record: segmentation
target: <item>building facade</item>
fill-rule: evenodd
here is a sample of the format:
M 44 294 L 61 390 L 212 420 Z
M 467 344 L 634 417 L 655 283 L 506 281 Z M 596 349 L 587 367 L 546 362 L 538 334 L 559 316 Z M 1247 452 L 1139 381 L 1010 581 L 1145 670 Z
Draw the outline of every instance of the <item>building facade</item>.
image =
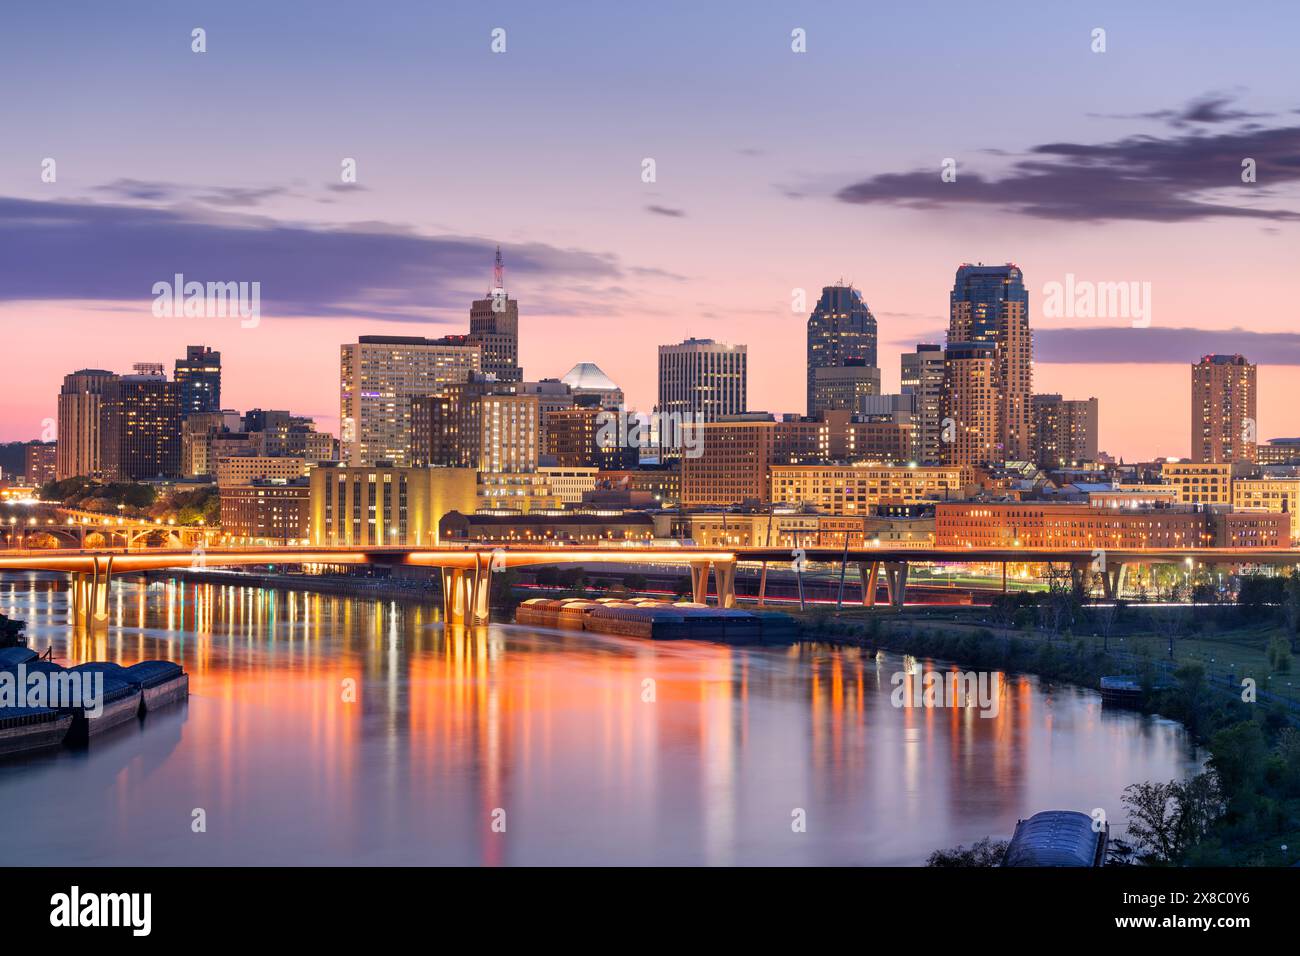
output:
M 355 467 L 327 464 L 312 470 L 309 480 L 311 517 L 310 524 L 311 544 L 327 546 L 437 545 L 439 521 L 450 511 L 474 512 L 477 501 L 477 483 L 474 469 L 448 468 L 421 468 L 390 466 Z
M 205 346 L 187 346 L 185 359 L 176 359 L 173 378 L 179 387 L 182 415 L 217 412 L 221 409 L 221 354 Z
M 807 416 L 814 419 L 823 409 L 817 405 L 816 370 L 820 368 L 844 367 L 855 361 L 867 367 L 877 368 L 877 322 L 859 291 L 851 286 L 839 284 L 825 287 L 807 322 Z
M 1191 370 L 1191 460 L 1198 463 L 1235 463 L 1256 461 L 1256 367 L 1240 355 L 1205 355 Z
M 221 522 L 222 532 L 236 544 L 261 544 L 287 545 L 308 542 L 310 527 L 310 487 L 307 479 L 299 478 L 292 481 L 260 481 L 222 487 L 220 491 Z
M 341 346 L 340 381 L 341 458 L 353 467 L 364 467 L 384 459 L 400 466 L 411 464 L 411 400 L 436 393 L 443 385 L 466 381 L 471 373 L 481 371 L 481 348 L 468 342 L 467 336 L 450 336 L 439 339 L 399 336 L 361 336 L 358 342 Z
M 943 461 L 941 439 L 944 402 L 944 354 L 940 345 L 923 343 L 917 345 L 913 352 L 904 352 L 901 356 L 901 393 L 913 396 L 914 447 L 912 458 L 921 464 L 937 464 Z
M 949 413 L 959 433 L 964 429 L 970 432 L 972 441 L 956 440 L 950 444 L 947 460 L 952 463 L 1001 462 L 1011 460 L 1030 460 L 1032 453 L 1032 342 L 1029 321 L 1029 297 L 1020 268 L 1010 263 L 1000 266 L 964 264 L 958 268 L 950 299 L 949 349 L 958 365 L 946 364 L 945 389 Z M 972 346 L 987 346 L 986 354 Z M 973 453 L 987 457 L 967 459 Z
M 1064 400 L 1060 394 L 1039 394 L 1033 396 L 1035 450 L 1035 462 L 1046 468 L 1070 466 L 1082 462 L 1096 461 L 1098 456 L 1099 403 L 1095 397 L 1084 400 Z
M 181 477 L 181 408 L 179 386 L 174 382 L 166 381 L 160 374 L 124 375 L 105 384 L 101 398 L 101 445 L 102 473 L 106 479 L 118 481 L 136 481 Z
M 882 505 L 909 505 L 960 498 L 974 482 L 973 470 L 968 466 L 795 465 L 773 465 L 771 469 L 771 501 L 773 505 L 806 506 L 833 515 L 869 514 Z
M 747 405 L 747 348 L 743 345 L 727 345 L 708 339 L 690 339 L 678 344 L 658 346 L 658 413 L 679 416 L 682 422 L 713 422 L 724 416 L 744 413 Z
M 101 452 L 101 403 L 104 389 L 109 382 L 116 380 L 118 376 L 110 371 L 97 369 L 83 369 L 65 376 L 58 399 L 56 477 L 60 480 L 78 476 L 97 477 L 102 473 Z
M 523 382 L 523 372 L 518 362 L 519 350 L 519 313 L 517 300 L 509 297 L 505 289 L 503 260 L 499 246 L 496 253 L 493 286 L 484 299 L 474 300 L 471 305 L 469 343 L 481 349 L 481 371 L 493 375 L 501 382 Z

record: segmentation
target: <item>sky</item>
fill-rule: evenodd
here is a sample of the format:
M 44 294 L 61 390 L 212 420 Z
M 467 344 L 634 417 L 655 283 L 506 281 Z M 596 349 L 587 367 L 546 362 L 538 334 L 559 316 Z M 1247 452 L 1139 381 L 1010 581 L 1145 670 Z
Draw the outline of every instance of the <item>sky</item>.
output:
M 467 330 L 469 303 L 489 288 L 494 247 L 502 245 L 509 293 L 521 303 L 521 361 L 527 378 L 559 377 L 577 362 L 596 362 L 643 411 L 655 402 L 656 346 L 695 336 L 748 345 L 750 408 L 803 412 L 806 313 L 824 285 L 852 281 L 877 316 L 884 390 L 898 390 L 899 354 L 919 341 L 942 341 L 954 271 L 962 262 L 1016 262 L 1025 274 L 1035 339 L 1034 391 L 1100 399 L 1101 448 L 1131 460 L 1189 453 L 1189 365 L 1206 352 L 1241 352 L 1259 364 L 1259 437 L 1300 435 L 1300 296 L 1300 6 L 1263 2 L 1230 17 L 1215 3 L 589 3 L 83 2 L 0 7 L 0 330 L 0 440 L 29 440 L 47 432 L 63 374 L 86 366 L 128 371 L 135 361 L 172 363 L 192 343 L 223 352 L 223 406 L 288 408 L 338 432 L 338 347 L 362 334 L 439 335 Z M 260 282 L 261 318 L 155 316 L 153 285 L 181 273 L 187 280 Z M 1150 295 L 1144 315 L 1046 314 L 1052 284 L 1135 283 Z M 1255 182 L 1243 182 L 1243 160 L 1254 159 Z M 356 182 L 343 182 L 344 161 L 355 160 Z

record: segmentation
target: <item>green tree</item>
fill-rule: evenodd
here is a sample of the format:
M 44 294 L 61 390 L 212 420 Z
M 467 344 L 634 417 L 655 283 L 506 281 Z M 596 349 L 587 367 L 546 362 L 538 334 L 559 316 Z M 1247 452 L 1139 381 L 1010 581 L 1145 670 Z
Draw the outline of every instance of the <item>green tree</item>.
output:
M 1008 841 L 1003 840 L 995 841 L 989 836 L 973 843 L 968 849 L 963 844 L 954 848 L 933 851 L 927 859 L 926 866 L 942 868 L 969 867 L 999 867 L 1009 845 Z

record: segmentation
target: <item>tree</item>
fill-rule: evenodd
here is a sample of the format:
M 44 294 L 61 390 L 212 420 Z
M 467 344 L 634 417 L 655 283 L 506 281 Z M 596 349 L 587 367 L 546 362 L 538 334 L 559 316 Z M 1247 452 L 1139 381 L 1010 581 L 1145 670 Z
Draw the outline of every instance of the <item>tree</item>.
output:
M 1268 750 L 1264 734 L 1259 724 L 1253 721 L 1243 721 L 1214 733 L 1210 741 L 1211 757 L 1209 763 L 1217 775 L 1224 795 L 1230 808 L 1237 812 L 1243 812 L 1255 803 L 1264 773 Z
M 933 851 L 927 859 L 926 866 L 943 868 L 964 867 L 996 867 L 1000 865 L 1009 845 L 1008 841 L 1003 840 L 995 841 L 989 836 L 973 843 L 968 849 L 963 844 L 951 849 Z
M 1095 606 L 1092 613 L 1098 632 L 1103 637 L 1103 650 L 1109 652 L 1109 641 L 1117 627 L 1121 610 L 1120 602 L 1116 599 L 1109 603 Z
M 1191 847 L 1202 840 L 1213 824 L 1223 815 L 1224 802 L 1220 785 L 1213 771 L 1195 775 L 1183 784 L 1177 781 L 1132 784 L 1125 788 L 1122 799 L 1129 812 L 1128 833 L 1138 848 L 1146 850 L 1142 857 L 1146 862 L 1161 864 L 1177 864 Z
M 1153 621 L 1160 635 L 1167 639 L 1168 658 L 1174 660 L 1174 645 L 1176 638 L 1183 636 L 1189 626 L 1189 616 L 1184 608 L 1164 608 L 1153 614 Z

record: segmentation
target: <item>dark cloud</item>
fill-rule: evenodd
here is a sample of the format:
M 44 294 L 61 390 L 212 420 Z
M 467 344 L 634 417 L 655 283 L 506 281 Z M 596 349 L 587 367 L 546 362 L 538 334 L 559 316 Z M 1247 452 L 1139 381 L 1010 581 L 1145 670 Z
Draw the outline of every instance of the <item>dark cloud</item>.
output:
M 1184 127 L 1196 124 L 1212 124 L 1232 122 L 1249 119 L 1271 118 L 1274 114 L 1251 112 L 1230 107 L 1237 97 L 1232 93 L 1210 93 L 1193 101 L 1183 108 L 1174 110 L 1161 110 L 1136 114 L 1099 114 L 1107 118 L 1132 119 L 1136 118 L 1164 120 L 1174 127 Z
M 1164 136 L 1140 135 L 1100 144 L 1061 142 L 1033 146 L 1002 178 L 993 179 L 959 166 L 957 182 L 942 182 L 938 165 L 929 169 L 877 175 L 840 189 L 835 198 L 850 204 L 890 204 L 921 209 L 985 207 L 1045 219 L 1073 222 L 1124 220 L 1172 223 L 1227 217 L 1288 221 L 1300 220 L 1300 210 L 1253 204 L 1268 195 L 1271 187 L 1300 182 L 1300 125 L 1206 133 L 1201 130 Z M 1207 125 L 1225 122 L 1239 112 L 1224 109 L 1225 99 L 1194 103 L 1179 114 Z M 1258 183 L 1248 185 L 1241 182 L 1242 160 L 1248 157 L 1257 161 Z
M 1300 333 L 1278 332 L 1257 332 L 1241 329 L 1205 329 L 1160 327 L 1101 326 L 1093 328 L 1034 328 L 1033 333 L 1034 362 L 1049 364 L 1194 364 L 1205 354 L 1240 354 L 1260 365 L 1300 365 Z M 921 340 L 943 345 L 947 338 L 941 326 L 919 335 L 893 339 L 891 344 L 910 351 Z
M 194 281 L 260 281 L 263 315 L 354 316 L 430 322 L 430 309 L 465 307 L 464 292 L 478 276 L 487 287 L 496 243 L 475 237 L 419 235 L 382 221 L 314 228 L 263 217 L 223 214 L 204 219 L 192 210 L 78 202 L 46 202 L 0 197 L 0 300 L 71 300 L 152 301 L 151 286 L 179 272 Z M 508 276 L 535 276 L 562 284 L 585 282 L 603 287 L 623 274 L 614 256 L 533 243 L 503 246 Z
M 685 213 L 683 210 L 652 204 L 645 207 L 647 211 L 658 215 L 677 218 L 684 217 Z
M 232 208 L 256 206 L 266 199 L 291 194 L 290 190 L 283 186 L 249 187 L 210 186 L 200 187 L 162 181 L 147 181 L 128 178 L 120 178 L 112 182 L 94 187 L 96 192 L 104 193 L 114 198 L 140 202 L 159 202 L 192 201 L 212 206 Z
M 1035 329 L 1034 334 L 1034 357 L 1036 362 L 1072 364 L 1193 364 L 1206 354 L 1241 354 L 1258 364 L 1277 365 L 1300 365 L 1300 333 L 1280 332 L 1255 332 L 1238 328 L 1210 330 L 1187 328 L 1168 328 L 1152 326 L 1144 328 L 1120 327 Z

